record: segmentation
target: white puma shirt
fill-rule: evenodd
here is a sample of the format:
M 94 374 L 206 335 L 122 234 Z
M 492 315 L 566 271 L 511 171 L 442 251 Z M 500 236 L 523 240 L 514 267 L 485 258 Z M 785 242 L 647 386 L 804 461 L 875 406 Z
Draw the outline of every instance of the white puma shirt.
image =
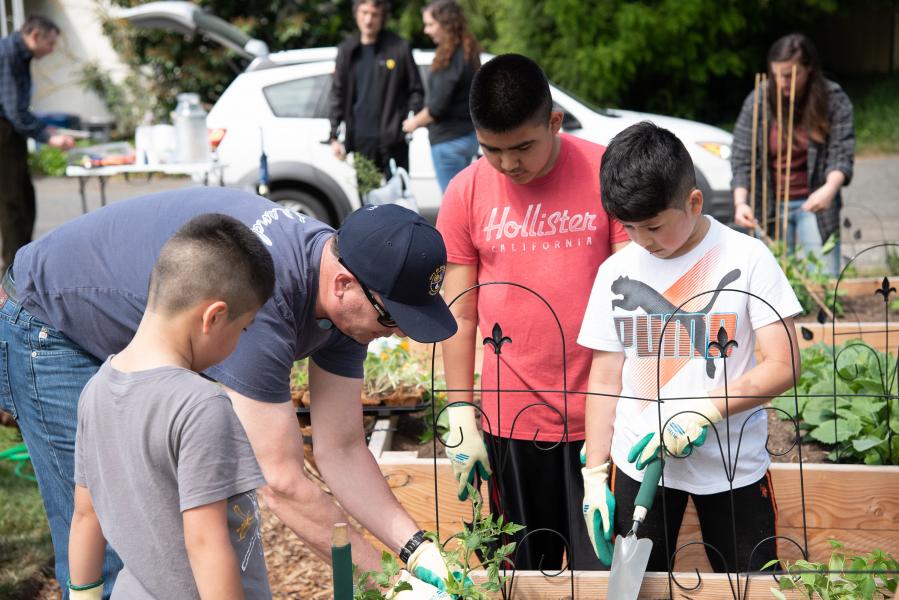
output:
M 733 230 L 706 216 L 711 225 L 703 240 L 687 254 L 673 259 L 656 258 L 634 242 L 606 260 L 599 268 L 577 343 L 596 350 L 625 353 L 622 375 L 622 399 L 618 401 L 612 445 L 612 458 L 618 468 L 633 479 L 642 480 L 643 474 L 627 461 L 627 454 L 647 425 L 659 429 L 658 404 L 653 400 L 704 396 L 725 384 L 725 361 L 709 342 L 716 342 L 723 327 L 727 339 L 736 341 L 726 360 L 727 381 L 732 381 L 754 366 L 755 330 L 801 312 L 801 306 L 772 254 L 761 241 Z M 771 463 L 765 447 L 767 435 L 766 412 L 758 408 L 735 414 L 708 430 L 705 444 L 685 459 L 667 457 L 663 483 L 668 487 L 699 494 L 710 494 L 729 490 L 729 473 L 736 489 L 760 480 Z

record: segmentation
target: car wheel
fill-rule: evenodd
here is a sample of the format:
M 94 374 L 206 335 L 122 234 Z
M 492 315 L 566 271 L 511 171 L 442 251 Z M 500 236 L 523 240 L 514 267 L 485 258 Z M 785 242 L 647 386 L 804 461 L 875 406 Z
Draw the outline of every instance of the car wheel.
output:
M 290 188 L 281 188 L 283 189 L 273 190 L 269 195 L 270 199 L 285 208 L 310 217 L 335 227 L 339 224 L 333 222 L 332 216 L 327 207 L 320 199 L 307 192 Z

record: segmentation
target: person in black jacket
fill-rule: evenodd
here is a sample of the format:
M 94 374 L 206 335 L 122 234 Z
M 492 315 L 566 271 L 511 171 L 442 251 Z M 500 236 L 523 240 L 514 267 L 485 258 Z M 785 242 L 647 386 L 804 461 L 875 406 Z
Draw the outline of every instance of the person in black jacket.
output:
M 469 30 L 462 8 L 453 0 L 434 0 L 422 10 L 425 33 L 433 40 L 437 47 L 429 76 L 429 90 L 425 108 L 403 123 L 403 130 L 410 134 L 419 127 L 428 126 L 433 164 L 441 192 L 445 192 L 450 180 L 468 165 L 477 154 L 478 143 L 469 112 L 469 94 L 474 73 L 480 66 L 480 46 Z
M 348 152 L 357 152 L 370 158 L 386 175 L 390 158 L 394 159 L 398 167 L 409 168 L 408 144 L 401 128 L 402 121 L 409 113 L 419 111 L 423 102 L 423 90 L 420 76 L 412 56 L 409 43 L 397 35 L 382 29 L 389 4 L 384 0 L 355 0 L 353 8 L 358 30 L 339 45 L 331 91 L 330 112 L 331 129 L 330 142 L 335 155 L 342 160 Z M 345 142 L 338 141 L 338 130 L 342 121 L 345 125 Z

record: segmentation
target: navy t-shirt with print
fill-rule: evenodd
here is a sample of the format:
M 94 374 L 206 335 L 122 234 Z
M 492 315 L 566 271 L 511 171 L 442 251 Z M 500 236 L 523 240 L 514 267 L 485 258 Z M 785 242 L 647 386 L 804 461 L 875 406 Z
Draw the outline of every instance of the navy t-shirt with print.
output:
M 273 297 L 264 305 L 230 357 L 205 373 L 241 394 L 265 402 L 289 401 L 289 373 L 294 360 L 308 356 L 322 369 L 341 376 L 361 378 L 366 348 L 337 331 L 318 328 L 314 314 L 321 251 L 334 229 L 252 194 L 229 188 L 185 188 L 119 202 L 62 225 L 19 251 L 13 264 L 17 295 L 23 307 L 101 360 L 120 351 L 132 339 L 146 305 L 149 276 L 161 247 L 180 226 L 195 216 L 206 213 L 222 213 L 238 219 L 252 229 L 266 245 L 275 263 L 276 284 Z

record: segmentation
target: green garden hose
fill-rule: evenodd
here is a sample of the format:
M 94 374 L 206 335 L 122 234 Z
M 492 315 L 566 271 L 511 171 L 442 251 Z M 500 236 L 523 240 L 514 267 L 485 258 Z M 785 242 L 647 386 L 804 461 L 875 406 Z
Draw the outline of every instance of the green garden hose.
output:
M 19 444 L 0 452 L 0 461 L 6 460 L 15 463 L 14 474 L 17 476 L 30 481 L 36 481 L 34 475 L 24 472 L 24 468 L 30 463 L 30 458 L 25 444 Z

